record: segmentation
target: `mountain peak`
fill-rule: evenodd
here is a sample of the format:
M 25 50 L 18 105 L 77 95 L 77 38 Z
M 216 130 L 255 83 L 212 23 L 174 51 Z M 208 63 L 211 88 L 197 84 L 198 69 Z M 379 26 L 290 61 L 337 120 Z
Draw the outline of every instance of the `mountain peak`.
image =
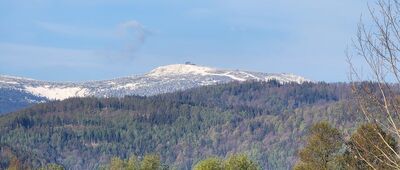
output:
M 69 82 L 55 82 L 35 80 L 26 78 L 0 75 L 0 88 L 16 90 L 28 94 L 52 100 L 56 99 L 61 100 L 72 97 L 83 97 L 87 96 L 108 97 L 122 97 L 126 95 L 137 95 L 146 96 L 183 90 L 208 85 L 212 85 L 224 83 L 228 83 L 234 81 L 266 81 L 275 80 L 281 83 L 299 83 L 310 82 L 306 78 L 292 74 L 278 73 L 268 73 L 245 71 L 234 69 L 220 69 L 196 65 L 189 63 L 183 64 L 175 64 L 158 67 L 147 74 L 128 77 L 117 78 L 110 80 L 92 81 L 75 83 Z
M 217 70 L 209 67 L 200 66 L 192 64 L 172 64 L 174 65 L 169 65 L 158 67 L 154 69 L 149 73 L 146 75 L 153 76 L 157 76 L 176 75 L 188 74 L 199 75 L 207 75 L 211 72 Z

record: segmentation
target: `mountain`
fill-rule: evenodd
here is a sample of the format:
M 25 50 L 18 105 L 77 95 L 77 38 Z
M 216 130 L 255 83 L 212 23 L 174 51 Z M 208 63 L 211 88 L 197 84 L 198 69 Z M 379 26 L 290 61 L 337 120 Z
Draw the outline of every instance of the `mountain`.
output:
M 228 70 L 199 66 L 192 64 L 176 64 L 172 65 L 162 66 L 153 70 L 146 74 L 100 81 L 93 81 L 76 83 L 70 82 L 50 82 L 18 77 L 8 76 L 4 75 L 0 76 L 0 87 L 3 91 L 12 90 L 7 93 L 12 93 L 20 98 L 27 98 L 17 105 L 19 106 L 27 106 L 31 103 L 37 103 L 52 100 L 61 100 L 73 97 L 86 97 L 90 96 L 101 97 L 123 97 L 127 95 L 131 95 L 148 96 L 177 91 L 184 90 L 196 87 L 208 85 L 222 84 L 234 81 L 247 81 L 251 80 L 258 81 L 263 81 L 276 80 L 281 83 L 287 83 L 292 82 L 301 83 L 310 81 L 302 77 L 291 74 L 274 74 L 234 70 Z M 7 96 L 0 96 L 1 105 L 8 105 L 7 101 L 13 100 Z M 0 114 L 16 110 L 22 107 L 6 107 L 12 109 L 5 109 L 1 110 Z M 37 97 L 32 100 L 32 96 Z
M 41 103 L 47 101 L 47 98 L 34 95 L 30 93 L 20 90 L 13 89 L 9 88 L 0 88 L 0 116 L 2 114 L 1 113 L 5 113 L 23 108 L 34 104 Z
M 67 169 L 97 169 L 108 162 L 114 156 L 126 158 L 133 154 L 140 156 L 153 153 L 160 155 L 162 162 L 172 169 L 190 169 L 200 160 L 211 156 L 226 157 L 233 153 L 246 153 L 261 166 L 261 169 L 282 170 L 291 169 L 297 158 L 298 149 L 302 147 L 307 137 L 307 131 L 312 124 L 322 120 L 329 121 L 333 126 L 343 130 L 345 134 L 349 134 L 358 124 L 364 116 L 355 108 L 357 104 L 352 98 L 351 84 L 339 83 L 334 84 L 320 83 L 291 83 L 281 84 L 275 81 L 265 82 L 258 82 L 238 82 L 200 87 L 182 91 L 152 96 L 128 96 L 121 98 L 97 98 L 93 97 L 77 98 L 72 98 L 61 101 L 52 101 L 36 105 L 27 109 L 0 116 L 0 169 L 8 168 L 9 162 L 15 156 L 22 165 L 35 169 L 47 163 L 54 163 L 62 165 Z

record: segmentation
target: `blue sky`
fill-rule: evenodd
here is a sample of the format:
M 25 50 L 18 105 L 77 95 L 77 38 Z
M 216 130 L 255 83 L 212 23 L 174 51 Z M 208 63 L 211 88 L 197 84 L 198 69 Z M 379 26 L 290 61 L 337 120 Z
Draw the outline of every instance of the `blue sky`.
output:
M 313 80 L 333 82 L 338 81 L 347 81 L 348 66 L 346 63 L 345 50 L 354 37 L 361 14 L 367 14 L 367 0 L 247 0 L 208 0 L 198 1 L 176 0 L 131 0 L 99 0 L 95 1 L 69 0 L 0 0 L 0 74 L 29 77 L 42 80 L 65 81 L 99 80 L 145 73 L 158 66 L 179 63 L 187 61 L 206 66 L 264 72 L 288 72 L 297 74 Z

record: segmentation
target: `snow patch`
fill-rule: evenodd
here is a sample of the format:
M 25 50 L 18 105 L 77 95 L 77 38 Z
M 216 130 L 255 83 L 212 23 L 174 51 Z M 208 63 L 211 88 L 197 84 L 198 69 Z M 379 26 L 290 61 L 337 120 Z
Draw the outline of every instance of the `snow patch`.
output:
M 116 83 L 112 81 L 107 82 L 108 85 L 116 85 Z
M 175 65 L 170 65 L 159 67 L 153 70 L 148 74 L 146 75 L 150 76 L 154 76 L 157 77 L 161 76 L 180 75 L 185 74 L 204 75 L 202 76 L 209 75 L 210 75 L 210 72 L 215 71 L 215 69 L 207 67 L 197 66 L 198 65 L 180 64 L 173 64 Z
M 286 74 L 273 75 L 265 77 L 265 81 L 276 80 L 282 83 L 287 83 L 294 82 L 300 84 L 307 82 L 311 82 L 311 81 L 302 77 L 294 75 L 295 74 L 288 74 L 284 73 Z
M 255 76 L 252 74 L 251 74 L 243 71 L 239 72 L 246 75 L 246 77 L 250 77 L 257 80 L 260 80 L 260 78 L 256 76 Z
M 122 85 L 117 87 L 117 89 L 132 89 L 130 90 L 136 89 L 142 86 L 141 83 L 128 83 L 124 85 Z
M 232 72 L 226 72 L 228 73 L 220 74 L 214 74 L 217 75 L 226 76 L 232 79 L 239 81 L 246 81 L 246 79 L 237 77 L 233 75 L 229 74 Z
M 0 83 L 10 84 L 14 84 L 15 85 L 20 83 L 13 81 L 6 81 L 0 80 Z
M 24 88 L 26 89 L 25 90 L 35 95 L 45 97 L 51 100 L 63 100 L 72 97 L 83 97 L 87 95 L 88 94 L 88 90 L 84 88 L 76 87 L 58 87 L 42 86 L 36 87 L 28 86 Z

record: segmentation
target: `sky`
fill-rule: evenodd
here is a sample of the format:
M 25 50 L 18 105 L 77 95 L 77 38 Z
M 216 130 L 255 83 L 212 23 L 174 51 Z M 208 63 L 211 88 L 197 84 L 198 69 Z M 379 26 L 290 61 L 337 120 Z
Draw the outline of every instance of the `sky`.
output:
M 367 0 L 232 0 L 207 0 L 197 1 L 175 0 L 49 0 L 0 0 L 0 74 L 19 76 L 51 81 L 72 81 L 101 80 L 146 73 L 158 66 L 183 63 L 189 61 L 198 65 L 228 69 L 235 69 L 271 73 L 294 73 L 315 81 L 325 81 L 329 82 L 348 81 L 348 66 L 345 53 L 346 48 L 352 44 L 361 15 L 367 15 Z

